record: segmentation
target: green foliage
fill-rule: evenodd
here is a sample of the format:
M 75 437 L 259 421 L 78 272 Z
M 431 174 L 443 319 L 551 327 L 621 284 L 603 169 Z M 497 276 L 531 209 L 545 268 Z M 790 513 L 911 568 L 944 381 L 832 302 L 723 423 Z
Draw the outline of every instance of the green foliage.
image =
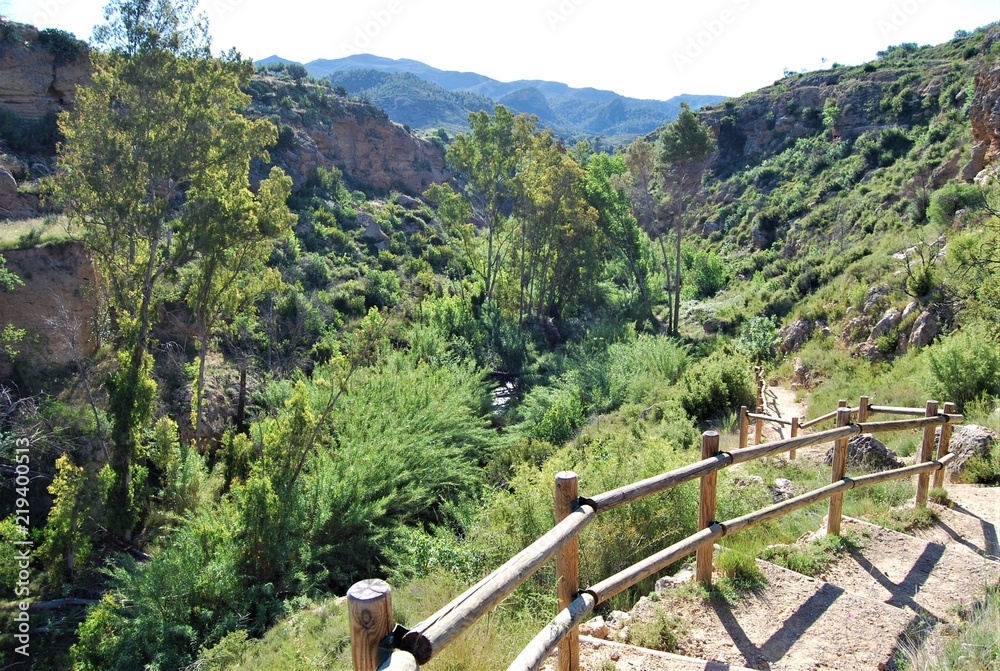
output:
M 776 351 L 775 347 L 779 342 L 777 320 L 773 317 L 754 316 L 742 322 L 736 344 L 739 351 L 756 365 L 763 366 L 769 364 L 774 360 Z
M 87 53 L 88 49 L 86 42 L 76 39 L 74 35 L 65 31 L 53 28 L 48 28 L 39 31 L 38 38 L 39 43 L 54 56 L 54 66 L 60 66 L 77 61 L 80 57 Z
M 50 155 L 55 153 L 56 144 L 63 138 L 57 126 L 57 115 L 51 112 L 37 119 L 25 119 L 10 110 L 4 109 L 0 111 L 0 139 L 11 150 L 20 153 Z
M 676 119 L 666 126 L 660 136 L 659 145 L 659 160 L 661 164 L 683 167 L 702 161 L 715 149 L 715 141 L 708 127 L 700 121 L 687 103 L 682 103 Z
M 817 577 L 823 574 L 841 555 L 850 550 L 858 547 L 856 538 L 849 534 L 844 536 L 826 535 L 804 544 L 784 545 L 771 545 L 761 553 L 760 558 L 779 565 L 804 575 Z
M 750 362 L 744 357 L 719 351 L 696 363 L 687 370 L 680 381 L 680 401 L 686 412 L 697 421 L 701 422 L 730 413 L 744 405 L 749 406 L 753 404 L 755 390 Z
M 570 439 L 577 428 L 581 426 L 585 418 L 584 409 L 581 397 L 581 389 L 572 384 L 561 388 L 537 387 L 527 394 L 520 408 L 527 434 L 535 439 L 546 441 L 553 444 L 560 445 Z
M 932 224 L 942 228 L 950 226 L 957 210 L 964 209 L 971 211 L 981 209 L 986 205 L 982 190 L 974 184 L 958 183 L 949 183 L 931 194 L 927 214 Z
M 964 604 L 959 602 L 958 624 L 954 635 L 947 637 L 940 646 L 907 647 L 905 652 L 911 668 L 929 671 L 950 671 L 960 669 L 974 671 L 993 671 L 1000 663 L 1000 591 L 996 586 L 987 586 L 985 599 L 976 603 Z
M 683 635 L 686 628 L 684 619 L 679 614 L 669 613 L 662 605 L 658 604 L 654 607 L 652 615 L 645 614 L 642 618 L 629 628 L 629 643 L 644 648 L 669 652 L 677 652 L 678 638 Z
M 0 521 L 0 571 L 0 583 L 10 594 L 14 594 L 19 578 L 20 565 L 16 557 L 19 551 L 15 541 L 25 540 L 25 527 L 18 524 L 15 514 L 12 514 Z
M 690 265 L 690 271 L 684 274 L 685 288 L 690 287 L 688 293 L 695 299 L 707 299 L 712 297 L 726 286 L 726 273 L 724 263 L 718 255 L 712 252 L 699 251 L 694 256 Z
M 56 474 L 47 490 L 53 498 L 53 504 L 48 516 L 44 530 L 45 539 L 38 552 L 52 561 L 65 566 L 67 576 L 71 577 L 76 569 L 87 562 L 91 548 L 88 513 L 91 506 L 90 496 L 87 490 L 87 479 L 83 468 L 74 464 L 65 453 L 56 460 Z
M 994 396 L 1000 393 L 1000 347 L 995 339 L 983 325 L 971 324 L 948 336 L 930 354 L 929 364 L 933 377 L 932 391 L 937 397 L 956 403 L 960 411 L 968 404 L 985 393 Z

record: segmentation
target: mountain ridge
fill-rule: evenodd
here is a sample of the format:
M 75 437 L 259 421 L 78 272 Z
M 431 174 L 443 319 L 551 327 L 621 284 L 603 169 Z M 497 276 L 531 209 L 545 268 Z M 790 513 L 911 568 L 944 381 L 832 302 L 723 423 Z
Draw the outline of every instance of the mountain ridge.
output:
M 590 87 L 578 88 L 559 82 L 536 79 L 502 82 L 478 73 L 442 70 L 413 59 L 392 59 L 366 54 L 361 54 L 337 59 L 318 59 L 302 64 L 313 78 L 327 78 L 335 85 L 343 86 L 350 94 L 360 96 L 387 110 L 393 120 L 419 130 L 432 130 L 440 127 L 454 133 L 465 130 L 465 122 L 456 123 L 455 118 L 465 119 L 469 113 L 485 109 L 500 101 L 518 112 L 536 114 L 541 122 L 566 140 L 574 140 L 600 136 L 608 144 L 622 144 L 654 130 L 675 117 L 683 102 L 696 109 L 723 101 L 728 96 L 684 94 L 665 100 L 631 98 L 612 91 Z M 258 65 L 294 63 L 275 55 L 258 61 Z M 397 78 L 407 73 L 438 88 L 419 85 Z M 455 94 L 474 95 L 489 99 L 489 106 L 476 99 L 456 100 Z M 358 71 L 363 71 L 371 86 L 360 86 Z M 429 108 L 443 108 L 441 117 L 436 117 Z M 403 98 L 409 98 L 407 106 L 399 103 Z

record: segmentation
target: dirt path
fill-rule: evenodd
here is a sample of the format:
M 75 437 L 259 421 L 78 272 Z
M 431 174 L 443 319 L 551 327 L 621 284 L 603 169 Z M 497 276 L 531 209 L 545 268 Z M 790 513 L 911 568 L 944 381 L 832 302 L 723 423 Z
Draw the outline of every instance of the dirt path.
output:
M 1000 581 L 1000 563 L 997 559 L 997 530 L 1000 525 L 1000 488 L 965 485 L 948 485 L 952 507 L 933 506 L 939 517 L 939 524 L 916 535 L 899 534 L 859 521 L 845 519 L 845 526 L 854 530 L 859 545 L 843 555 L 819 577 L 808 577 L 758 560 L 766 585 L 733 604 L 717 598 L 705 600 L 684 589 L 670 588 L 656 599 L 643 598 L 623 620 L 627 625 L 610 631 L 610 638 L 629 643 L 628 629 L 666 613 L 680 617 L 676 652 L 694 659 L 685 663 L 619 643 L 603 644 L 591 639 L 582 646 L 581 668 L 593 671 L 625 671 L 677 669 L 747 668 L 792 671 L 897 669 L 902 645 L 940 646 L 937 625 L 962 619 L 969 605 L 982 597 L 982 586 Z

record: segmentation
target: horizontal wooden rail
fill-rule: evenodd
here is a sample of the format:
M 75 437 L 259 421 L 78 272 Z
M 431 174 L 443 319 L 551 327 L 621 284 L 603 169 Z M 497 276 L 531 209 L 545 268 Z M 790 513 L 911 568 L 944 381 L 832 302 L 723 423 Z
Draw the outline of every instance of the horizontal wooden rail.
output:
M 855 434 L 912 429 L 963 421 L 963 416 L 954 414 L 939 414 L 932 417 L 856 424 L 717 454 L 693 464 L 588 498 L 579 498 L 579 504 L 569 516 L 533 543 L 430 617 L 419 623 L 403 637 L 398 647 L 413 654 L 419 664 L 424 664 L 510 594 L 596 518 L 597 514 L 664 491 L 683 483 L 718 471 L 727 466 L 799 448 L 845 438 Z M 724 527 L 714 524 L 697 534 L 594 586 L 590 591 L 600 602 L 654 573 L 685 555 L 727 533 Z M 830 491 L 829 496 L 843 490 Z
M 774 423 L 792 426 L 792 419 L 789 419 L 772 416 L 765 414 L 748 413 L 749 418 L 772 422 Z
M 942 459 L 855 478 L 844 478 L 834 483 L 743 516 L 715 524 L 685 539 L 581 592 L 567 608 L 562 610 L 528 645 L 509 667 L 507 671 L 537 671 L 563 638 L 601 603 L 668 566 L 674 562 L 719 538 L 787 514 L 845 491 L 918 474 L 929 473 L 945 467 L 956 456 L 950 453 Z
M 925 427 L 929 424 L 959 423 L 965 419 L 960 415 L 940 415 L 936 417 L 855 424 L 814 433 L 721 453 L 713 457 L 594 496 L 580 499 L 600 513 L 667 490 L 680 484 L 732 465 L 791 450 L 832 441 L 855 434 L 903 430 Z
M 634 483 L 591 497 L 580 499 L 594 508 L 599 514 L 634 501 L 665 491 L 683 483 L 719 470 L 731 464 L 733 458 L 727 453 L 721 453 L 710 458 Z
M 593 507 L 585 504 L 575 509 L 568 517 L 508 561 L 430 617 L 415 625 L 404 637 L 399 647 L 413 654 L 419 664 L 425 664 L 451 641 L 470 627 L 483 615 L 504 599 L 556 554 L 561 547 L 574 538 L 597 517 Z
M 919 416 L 924 416 L 925 412 L 924 408 L 897 407 L 889 406 L 882 406 L 872 405 L 868 407 L 869 413 L 897 414 Z
M 800 423 L 800 428 L 807 428 L 831 419 L 836 417 L 839 409 L 807 421 Z

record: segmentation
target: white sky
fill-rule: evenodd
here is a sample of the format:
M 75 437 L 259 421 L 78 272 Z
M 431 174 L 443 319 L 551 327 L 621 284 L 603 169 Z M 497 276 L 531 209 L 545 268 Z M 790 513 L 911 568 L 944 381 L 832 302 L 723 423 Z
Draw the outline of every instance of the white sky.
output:
M 874 58 L 877 50 L 903 42 L 935 44 L 950 40 L 957 29 L 972 29 L 1000 19 L 1000 0 L 843 0 L 823 3 L 806 0 L 709 0 L 652 2 L 636 0 L 508 0 L 491 4 L 475 0 L 331 0 L 321 3 L 302 0 L 200 0 L 209 18 L 214 50 L 236 47 L 243 55 L 258 59 L 274 54 L 301 62 L 358 53 L 419 60 L 439 68 L 477 72 L 501 80 L 544 79 L 613 90 L 628 96 L 663 99 L 682 93 L 738 95 L 764 86 L 781 77 L 784 69 L 817 69 L 836 62 L 854 65 Z M 0 11 L 14 20 L 65 29 L 87 40 L 102 17 L 103 0 L 0 0 Z

